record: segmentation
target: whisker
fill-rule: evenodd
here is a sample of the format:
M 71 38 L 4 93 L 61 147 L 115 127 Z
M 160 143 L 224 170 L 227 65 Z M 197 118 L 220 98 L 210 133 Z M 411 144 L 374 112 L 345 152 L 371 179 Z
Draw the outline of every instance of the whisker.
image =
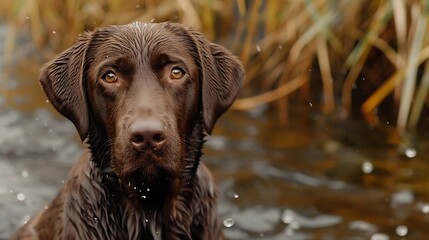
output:
M 103 168 L 103 166 L 105 158 L 111 154 L 111 148 L 114 143 L 116 139 L 117 138 L 113 138 L 108 140 L 98 149 L 97 154 L 99 154 L 103 156 L 100 163 L 100 168 Z

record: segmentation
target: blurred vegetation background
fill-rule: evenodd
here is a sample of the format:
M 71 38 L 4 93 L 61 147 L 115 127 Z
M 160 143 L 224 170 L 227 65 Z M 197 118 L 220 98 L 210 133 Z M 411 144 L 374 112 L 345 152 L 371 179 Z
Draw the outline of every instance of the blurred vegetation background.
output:
M 247 75 L 243 94 L 233 107 L 237 109 L 250 109 L 268 105 L 277 110 L 279 118 L 288 120 L 289 104 L 298 102 L 317 109 L 328 115 L 340 118 L 361 117 L 375 126 L 395 126 L 399 134 L 416 131 L 419 125 L 427 124 L 429 75 L 429 53 L 428 24 L 429 1 L 421 0 L 234 0 L 134 0 L 127 1 L 113 0 L 15 0 L 0 2 L 0 20 L 8 24 L 4 58 L 8 60 L 12 59 L 20 47 L 16 38 L 23 32 L 31 35 L 32 42 L 36 48 L 39 60 L 42 51 L 42 60 L 50 59 L 73 43 L 78 35 L 83 31 L 110 24 L 122 24 L 134 21 L 153 22 L 169 21 L 180 22 L 200 30 L 211 40 L 222 44 L 239 56 L 246 68 Z

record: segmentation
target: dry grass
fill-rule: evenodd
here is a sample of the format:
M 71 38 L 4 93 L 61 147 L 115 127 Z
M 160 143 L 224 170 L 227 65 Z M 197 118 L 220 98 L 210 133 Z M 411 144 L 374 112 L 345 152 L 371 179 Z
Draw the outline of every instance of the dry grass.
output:
M 247 69 L 246 90 L 244 96 L 235 103 L 234 109 L 247 109 L 274 102 L 281 118 L 287 118 L 288 105 L 292 97 L 320 105 L 321 111 L 328 114 L 339 112 L 343 116 L 348 116 L 357 108 L 370 123 L 377 124 L 383 119 L 395 123 L 400 133 L 417 127 L 423 111 L 427 106 L 429 79 L 427 58 L 429 57 L 428 22 L 429 2 L 424 0 L 370 0 L 348 1 L 322 0 L 276 0 L 270 1 L 254 0 L 250 1 L 240 0 L 231 1 L 221 0 L 142 0 L 130 1 L 108 0 L 67 0 L 63 1 L 47 0 L 19 0 L 0 3 L 0 12 L 12 26 L 8 35 L 6 58 L 12 53 L 16 31 L 29 28 L 34 44 L 45 53 L 47 58 L 71 44 L 80 32 L 101 25 L 126 23 L 132 21 L 175 21 L 190 25 L 202 31 L 212 40 L 224 44 L 241 58 Z M 385 112 L 396 113 L 393 120 L 379 112 L 382 105 Z M 383 106 L 391 99 L 393 104 Z M 366 92 L 362 97 L 359 92 Z

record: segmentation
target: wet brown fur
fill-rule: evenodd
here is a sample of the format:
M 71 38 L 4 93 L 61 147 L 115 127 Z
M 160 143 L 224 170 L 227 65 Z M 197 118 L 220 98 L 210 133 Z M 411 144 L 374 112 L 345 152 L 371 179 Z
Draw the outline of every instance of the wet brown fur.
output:
M 89 148 L 70 172 L 69 178 L 47 209 L 43 209 L 13 235 L 12 239 L 223 239 L 222 229 L 217 212 L 216 191 L 210 172 L 200 160 L 203 139 L 206 133 L 210 134 L 216 121 L 230 106 L 237 96 L 244 76 L 242 64 L 224 48 L 210 42 L 199 33 L 189 28 L 173 23 L 133 23 L 128 25 L 104 27 L 81 35 L 77 43 L 50 62 L 41 70 L 40 80 L 43 88 L 53 106 L 62 114 L 74 123 L 82 140 L 86 141 Z M 148 149 L 144 152 L 134 151 L 128 142 L 131 122 L 156 118 L 164 124 L 167 135 L 167 142 L 160 151 Z M 114 70 L 119 80 L 113 84 L 103 81 L 103 74 Z M 172 79 L 170 73 L 174 66 L 184 69 L 185 75 L 179 79 Z

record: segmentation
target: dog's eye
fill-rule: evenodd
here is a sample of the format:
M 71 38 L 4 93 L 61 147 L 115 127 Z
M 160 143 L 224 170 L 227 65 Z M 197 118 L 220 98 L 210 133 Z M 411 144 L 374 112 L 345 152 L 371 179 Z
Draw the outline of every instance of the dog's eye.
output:
M 178 79 L 182 78 L 185 73 L 181 68 L 175 67 L 171 70 L 170 77 L 170 78 L 174 80 L 178 80 Z
M 113 83 L 117 82 L 118 78 L 117 75 L 113 72 L 108 72 L 102 76 L 102 79 L 107 83 Z

